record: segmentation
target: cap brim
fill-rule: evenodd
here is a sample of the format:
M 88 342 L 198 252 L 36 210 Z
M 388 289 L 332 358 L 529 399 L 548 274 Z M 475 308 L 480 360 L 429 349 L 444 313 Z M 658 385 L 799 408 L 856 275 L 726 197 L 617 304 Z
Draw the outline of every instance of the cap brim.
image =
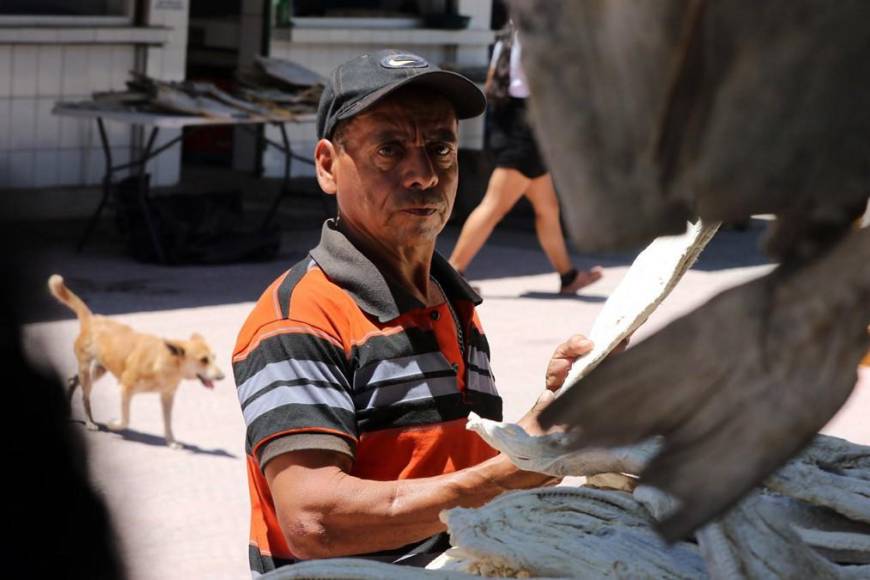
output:
M 340 113 L 336 116 L 336 120 L 344 120 L 359 114 L 398 89 L 409 86 L 424 86 L 436 91 L 450 101 L 458 119 L 469 119 L 483 114 L 486 108 L 486 99 L 483 92 L 469 79 L 457 73 L 441 70 L 434 70 L 399 80 L 376 91 L 359 100 L 348 110 Z

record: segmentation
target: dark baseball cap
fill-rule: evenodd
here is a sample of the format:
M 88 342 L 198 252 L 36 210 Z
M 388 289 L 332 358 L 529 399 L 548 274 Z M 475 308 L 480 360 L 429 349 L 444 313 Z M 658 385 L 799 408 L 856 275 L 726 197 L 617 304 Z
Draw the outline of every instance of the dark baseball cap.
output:
M 483 113 L 487 102 L 482 91 L 469 79 L 458 73 L 442 70 L 415 54 L 394 49 L 387 49 L 357 57 L 339 66 L 331 73 L 321 97 L 317 115 L 317 129 L 319 138 L 329 138 L 338 122 L 355 116 L 399 88 L 411 85 L 428 87 L 437 92 L 451 102 L 458 119 L 473 118 Z

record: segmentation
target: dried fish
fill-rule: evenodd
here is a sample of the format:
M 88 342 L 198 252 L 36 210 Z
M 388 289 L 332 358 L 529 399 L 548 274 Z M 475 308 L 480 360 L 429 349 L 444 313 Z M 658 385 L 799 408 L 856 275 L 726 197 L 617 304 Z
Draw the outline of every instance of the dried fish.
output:
M 575 476 L 590 476 L 605 473 L 623 473 L 637 475 L 660 449 L 661 443 L 653 439 L 643 445 L 617 448 L 587 448 L 575 451 L 571 448 L 571 433 L 557 433 L 536 437 L 528 435 L 523 428 L 515 424 L 498 422 L 482 418 L 472 412 L 469 416 L 466 428 L 477 433 L 492 447 L 506 454 L 516 466 L 524 470 L 552 475 L 556 477 Z
M 76 103 L 75 107 L 114 112 L 163 112 L 229 119 L 252 119 L 274 121 L 293 121 L 301 114 L 315 112 L 322 89 L 321 85 L 289 88 L 285 83 L 281 88 L 242 87 L 235 96 L 209 82 L 193 81 L 162 81 L 131 70 L 131 77 L 127 82 L 128 90 L 121 92 L 96 92 L 90 104 Z M 261 72 L 260 79 L 269 79 Z
M 792 526 L 775 501 L 770 501 L 765 495 L 755 493 L 747 497 L 723 518 L 702 528 L 697 535 L 711 579 L 811 578 L 824 579 L 866 578 L 870 572 L 870 566 L 856 565 L 841 565 L 827 559 L 815 549 L 802 540 L 800 532 Z
M 156 95 L 153 100 L 154 104 L 174 112 L 220 118 L 242 118 L 248 116 L 247 113 L 210 97 L 202 96 L 193 96 L 187 93 L 169 86 L 158 85 Z
M 465 571 L 486 576 L 595 578 L 610 577 L 635 578 L 698 578 L 704 576 L 704 564 L 697 546 L 686 541 L 667 546 L 655 533 L 650 516 L 643 505 L 624 492 L 598 490 L 589 488 L 555 487 L 507 493 L 476 509 L 455 508 L 441 513 L 441 520 L 447 523 L 452 545 L 460 547 L 464 560 L 460 562 Z
M 807 449 L 764 482 L 767 487 L 782 494 L 802 500 L 812 504 L 826 507 L 855 521 L 870 523 L 870 447 L 851 443 L 843 439 L 827 436 L 818 436 Z
M 589 336 L 594 344 L 594 349 L 574 364 L 560 390 L 560 394 L 571 388 L 598 365 L 618 345 L 644 323 L 672 290 L 692 265 L 719 228 L 720 222 L 708 224 L 699 220 L 695 223 L 688 223 L 686 232 L 678 236 L 667 236 L 658 238 L 639 254 L 617 288 L 610 296 L 595 320 Z
M 258 56 L 255 61 L 257 66 L 268 76 L 283 83 L 296 87 L 309 87 L 319 84 L 323 84 L 324 80 L 322 76 L 315 72 L 297 63 L 282 59 Z

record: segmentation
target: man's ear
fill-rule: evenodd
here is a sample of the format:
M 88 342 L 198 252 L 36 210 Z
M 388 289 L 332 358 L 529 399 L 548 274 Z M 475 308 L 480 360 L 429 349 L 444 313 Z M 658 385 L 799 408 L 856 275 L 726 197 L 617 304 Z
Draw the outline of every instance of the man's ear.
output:
M 164 343 L 171 353 L 176 356 L 182 357 L 185 355 L 185 351 L 184 347 L 177 343 L 168 341 L 164 341 Z
M 338 154 L 337 145 L 326 139 L 321 139 L 316 145 L 314 154 L 315 160 L 316 177 L 320 187 L 325 193 L 332 195 L 336 194 L 337 188 L 335 174 L 335 162 Z

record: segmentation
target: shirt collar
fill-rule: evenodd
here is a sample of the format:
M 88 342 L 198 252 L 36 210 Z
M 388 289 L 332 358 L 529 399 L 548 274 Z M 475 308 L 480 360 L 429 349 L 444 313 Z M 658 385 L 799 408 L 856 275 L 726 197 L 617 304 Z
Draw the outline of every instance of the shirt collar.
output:
M 396 318 L 402 314 L 425 306 L 399 285 L 382 274 L 371 260 L 355 247 L 345 235 L 337 229 L 335 219 L 329 219 L 324 224 L 320 243 L 309 254 L 329 278 L 352 296 L 361 309 L 377 317 L 382 323 Z M 450 301 L 467 300 L 478 306 L 483 300 L 439 253 L 435 252 L 432 257 L 431 274 L 441 286 Z

